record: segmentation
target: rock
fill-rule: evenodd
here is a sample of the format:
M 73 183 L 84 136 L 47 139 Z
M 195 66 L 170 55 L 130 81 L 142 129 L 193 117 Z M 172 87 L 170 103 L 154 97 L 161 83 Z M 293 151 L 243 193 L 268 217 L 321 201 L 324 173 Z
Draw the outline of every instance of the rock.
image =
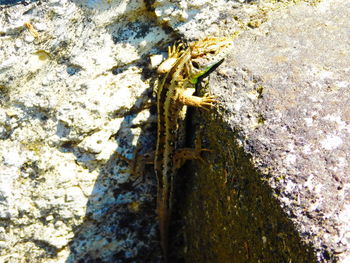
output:
M 1 91 L 0 134 L 2 141 L 0 145 L 1 159 L 0 191 L 1 243 L 0 262 L 77 262 L 81 259 L 94 261 L 115 262 L 123 259 L 142 261 L 157 244 L 157 224 L 154 207 L 154 190 L 155 180 L 146 171 L 143 179 L 130 174 L 130 164 L 117 156 L 132 159 L 139 140 L 149 139 L 148 145 L 152 144 L 153 135 L 148 132 L 147 120 L 151 118 L 149 111 L 143 110 L 143 105 L 150 100 L 151 88 L 146 59 L 152 49 L 168 35 L 145 15 L 147 10 L 142 1 L 84 1 L 79 4 L 74 1 L 46 1 L 12 6 L 0 6 L 0 33 L 2 49 L 0 53 L 0 87 Z M 153 261 L 161 254 L 155 250 L 151 257 Z
M 155 0 L 152 6 L 159 22 L 163 25 L 168 26 L 187 39 L 195 39 L 202 38 L 209 35 L 216 35 L 219 33 L 223 34 L 223 30 L 227 30 L 227 32 L 232 32 L 232 26 L 237 26 L 233 17 L 230 16 L 234 14 L 234 9 L 240 6 L 239 2 L 218 0 L 212 1 L 205 0 L 197 1 L 188 1 L 184 0 L 180 1 L 162 0 Z
M 193 168 L 194 175 L 190 184 L 196 189 L 188 189 L 184 211 L 186 225 L 187 251 L 185 257 L 191 262 L 349 262 L 350 257 L 348 233 L 350 220 L 348 191 L 349 187 L 349 141 L 350 124 L 348 105 L 350 101 L 349 54 L 349 34 L 346 29 L 350 25 L 347 16 L 350 4 L 334 0 L 311 6 L 302 3 L 271 13 L 268 21 L 252 32 L 243 34 L 235 42 L 235 47 L 225 63 L 213 74 L 211 86 L 213 94 L 219 98 L 220 106 L 216 114 L 198 120 L 198 126 L 202 127 L 203 138 L 208 138 L 205 147 L 213 150 L 212 154 L 207 154 L 208 164 Z
M 187 41 L 210 35 L 220 36 L 243 32 L 226 64 L 221 66 L 212 86 L 225 104 L 226 117 L 220 121 L 214 118 L 207 121 L 223 136 L 208 137 L 214 149 L 223 154 L 228 152 L 231 160 L 220 166 L 224 160 L 217 157 L 214 169 L 225 172 L 219 176 L 202 178 L 199 172 L 193 177 L 181 177 L 192 190 L 186 195 L 191 197 L 193 204 L 179 198 L 178 205 L 185 204 L 192 208 L 195 203 L 200 209 L 184 210 L 188 238 L 186 260 L 195 259 L 198 251 L 205 252 L 213 261 L 230 254 L 225 242 L 235 245 L 237 257 L 249 261 L 264 253 L 261 262 L 277 251 L 280 258 L 301 258 L 337 258 L 346 263 L 349 236 L 345 229 L 349 221 L 346 203 L 347 180 L 342 174 L 348 166 L 346 157 L 348 114 L 345 106 L 341 106 L 342 115 L 331 112 L 327 116 L 325 104 L 331 111 L 347 99 L 346 93 L 336 96 L 348 86 L 345 61 L 348 52 L 338 53 L 322 33 L 334 34 L 338 50 L 344 50 L 348 42 L 340 41 L 348 22 L 343 20 L 344 27 L 339 26 L 340 16 L 335 20 L 324 19 L 336 13 L 343 14 L 347 8 L 340 9 L 340 1 L 328 0 L 314 7 L 301 4 L 289 7 L 285 1 L 273 4 L 263 1 L 256 3 L 217 1 L 164 1 L 104 0 L 68 1 L 49 0 L 45 1 L 1 1 L 0 6 L 0 37 L 1 41 L 0 64 L 0 218 L 0 262 L 161 262 L 158 234 L 158 225 L 155 212 L 156 182 L 152 168 L 148 167 L 140 176 L 133 169 L 135 152 L 145 153 L 153 150 L 155 137 L 155 113 L 148 105 L 154 101 L 152 95 L 157 66 L 171 44 L 180 38 Z M 298 52 L 310 50 L 309 59 L 319 58 L 318 63 L 287 60 L 304 58 Z M 175 236 L 173 250 L 179 259 L 183 256 Z M 298 24 L 286 23 L 293 16 L 298 17 Z M 309 99 L 310 109 L 302 104 L 302 98 Z M 198 230 L 204 245 L 193 237 Z M 224 202 L 236 204 L 222 211 Z M 283 38 L 284 53 L 276 43 Z M 309 29 L 295 38 L 300 27 Z M 224 190 L 218 199 L 214 189 Z M 183 221 L 175 215 L 174 225 Z M 310 172 L 301 173 L 308 163 Z M 210 161 L 213 155 L 205 153 L 206 160 Z M 308 40 L 308 33 L 318 31 Z M 321 53 L 322 43 L 329 43 Z M 211 225 L 207 218 L 216 218 Z M 267 33 L 276 37 L 268 40 Z M 287 74 L 290 69 L 298 74 Z M 298 31 L 291 30 L 299 24 Z M 287 29 L 278 27 L 289 24 Z M 302 240 L 310 242 L 304 246 Z M 304 130 L 310 137 L 303 136 Z M 226 149 L 219 148 L 225 143 Z

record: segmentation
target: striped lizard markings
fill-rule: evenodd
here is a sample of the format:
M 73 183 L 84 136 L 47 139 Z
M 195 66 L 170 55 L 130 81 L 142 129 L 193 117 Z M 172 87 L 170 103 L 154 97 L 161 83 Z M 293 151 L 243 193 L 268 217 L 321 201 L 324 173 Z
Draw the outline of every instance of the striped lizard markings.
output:
M 216 54 L 223 48 L 232 43 L 232 38 L 205 38 L 205 39 L 192 43 L 187 48 L 182 44 L 168 48 L 169 58 L 160 65 L 157 72 L 165 74 L 157 88 L 157 109 L 158 113 L 157 128 L 157 142 L 154 163 L 154 167 L 158 182 L 157 205 L 157 211 L 159 222 L 161 245 L 165 261 L 167 261 L 169 224 L 171 213 L 173 195 L 174 179 L 177 171 L 187 159 L 201 159 L 200 153 L 208 149 L 195 149 L 183 148 L 185 135 L 184 121 L 186 113 L 186 106 L 198 107 L 207 109 L 213 106 L 216 102 L 215 98 L 207 95 L 203 97 L 193 96 L 195 86 L 202 76 L 207 75 L 218 67 L 224 61 L 222 59 L 201 71 L 193 69 L 192 62 L 193 59 L 202 57 L 211 54 Z

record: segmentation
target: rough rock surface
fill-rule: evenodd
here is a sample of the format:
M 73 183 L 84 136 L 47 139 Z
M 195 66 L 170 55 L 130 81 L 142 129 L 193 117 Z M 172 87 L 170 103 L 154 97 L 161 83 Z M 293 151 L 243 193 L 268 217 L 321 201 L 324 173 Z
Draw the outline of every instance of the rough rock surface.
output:
M 350 41 L 348 12 L 350 4 L 335 0 L 323 2 L 316 6 L 301 4 L 274 12 L 267 22 L 253 32 L 243 34 L 235 43 L 235 47 L 225 63 L 212 75 L 211 91 L 220 98 L 221 106 L 217 113 L 197 122 L 206 124 L 201 136 L 208 138 L 207 145 L 214 153 L 207 155 L 208 165 L 201 165 L 189 184 L 197 189 L 188 189 L 185 208 L 188 262 L 204 262 L 207 258 L 212 262 L 306 262 L 350 262 L 350 212 L 349 179 L 350 120 L 349 115 L 350 89 Z
M 142 180 L 130 174 L 129 165 L 119 158 L 117 153 L 131 160 L 133 152 L 141 131 L 151 127 L 141 123 L 151 123 L 149 110 L 142 110 L 141 106 L 148 101 L 151 93 L 147 68 L 148 63 L 143 57 L 167 36 L 165 32 L 147 17 L 148 11 L 142 1 L 42 1 L 27 5 L 1 6 L 0 31 L 0 86 L 1 90 L 0 133 L 1 138 L 0 217 L 1 262 L 78 262 L 83 261 L 122 262 L 129 260 L 146 261 L 149 256 L 153 261 L 158 257 L 157 224 L 154 213 L 154 180 L 146 176 Z M 25 27 L 24 23 L 30 23 L 33 28 Z M 149 143 L 153 142 L 150 134 Z
M 293 242 L 284 243 L 287 239 L 275 228 L 260 226 L 267 234 L 257 231 L 245 232 L 246 225 L 227 239 L 223 239 L 222 229 L 234 229 L 232 218 L 228 214 L 224 225 L 214 222 L 216 237 L 201 229 L 203 240 L 208 240 L 204 252 L 224 248 L 223 241 L 242 245 L 237 250 L 245 261 L 249 260 L 246 253 L 261 248 L 260 243 L 248 241 L 258 239 L 271 248 L 286 248 L 304 255 L 307 247 L 316 247 L 320 259 L 326 251 L 339 253 L 342 260 L 348 253 L 348 232 L 343 232 L 349 208 L 340 207 L 341 202 L 348 202 L 346 180 L 339 171 L 345 171 L 348 155 L 345 150 L 348 114 L 344 105 L 342 116 L 321 106 L 328 101 L 331 110 L 346 100 L 346 96 L 336 97 L 347 87 L 346 80 L 333 81 L 343 74 L 335 69 L 342 67 L 331 63 L 321 70 L 316 62 L 309 67 L 307 61 L 295 69 L 288 60 L 290 54 L 298 55 L 301 47 L 319 48 L 305 35 L 296 40 L 296 48 L 285 49 L 283 54 L 273 57 L 275 71 L 264 71 L 263 51 L 269 56 L 280 46 L 270 46 L 263 36 L 278 31 L 282 35 L 289 30 L 273 26 L 296 15 L 299 27 L 317 22 L 338 35 L 338 39 L 346 39 L 346 20 L 342 30 L 338 20 L 326 20 L 333 4 L 342 12 L 340 1 L 328 0 L 315 7 L 297 4 L 299 12 L 283 8 L 267 26 L 252 30 L 269 20 L 275 9 L 284 5 L 265 1 L 255 4 L 218 0 L 214 1 L 62 0 L 11 2 L 15 5 L 0 5 L 0 261 L 9 263 L 24 262 L 157 262 L 161 260 L 155 211 L 155 179 L 150 168 L 142 177 L 131 173 L 132 164 L 124 159 L 134 159 L 136 149 L 146 152 L 152 150 L 154 144 L 155 114 L 149 107 L 155 75 L 154 69 L 160 61 L 167 46 L 177 38 L 194 39 L 209 35 L 230 35 L 237 31 L 249 31 L 238 40 L 237 49 L 219 75 L 218 94 L 225 92 L 237 100 L 228 102 L 227 139 L 232 138 L 228 144 L 234 144 L 241 138 L 241 153 L 225 168 L 245 171 L 240 165 L 246 164 L 252 170 L 259 167 L 252 182 L 233 176 L 226 178 L 227 192 L 244 193 L 244 185 L 259 189 L 262 174 L 267 182 L 262 200 L 266 200 L 266 210 L 256 209 L 257 199 L 242 199 L 243 211 L 231 208 L 230 213 L 252 215 L 248 219 L 261 218 L 268 208 L 272 188 L 276 189 L 285 212 L 292 211 L 294 219 L 284 216 L 281 220 L 288 226 L 286 231 Z M 315 208 L 310 209 L 309 193 L 326 197 L 325 190 L 340 187 L 334 199 L 332 215 L 323 201 L 315 200 Z M 302 115 L 294 108 L 280 108 L 278 118 L 272 105 L 300 105 L 301 94 L 312 100 L 311 94 L 316 95 L 314 108 L 305 108 Z M 203 247 L 190 236 L 198 230 L 194 227 L 192 232 L 186 231 L 188 244 L 183 253 L 189 262 L 198 249 L 203 252 Z M 339 40 L 336 46 L 329 45 L 327 52 L 331 51 L 336 62 L 341 64 L 341 44 L 350 44 Z M 295 85 L 295 78 L 309 78 L 308 72 L 317 82 L 309 82 L 309 89 Z M 275 134 L 285 132 L 289 132 L 290 147 L 286 153 L 285 142 Z M 300 19 L 302 11 L 312 18 L 317 18 L 315 12 L 325 13 L 317 21 Z M 190 189 L 202 189 L 195 176 L 189 178 Z M 315 138 L 308 144 L 296 144 L 295 135 L 299 138 Z M 307 157 L 310 171 L 299 177 L 294 177 L 306 164 Z M 204 210 L 208 213 L 220 220 L 223 210 Z M 185 215 L 188 227 L 201 214 Z M 270 219 L 279 222 L 273 215 L 283 215 L 278 202 Z M 327 213 L 320 217 L 327 227 L 322 228 L 315 221 L 320 212 Z M 306 203 L 296 206 L 290 201 L 297 196 Z M 254 154 L 254 167 L 246 157 L 245 153 Z M 201 193 L 192 200 L 211 200 Z M 311 132 L 308 137 L 300 135 L 302 128 Z M 309 245 L 303 245 L 297 233 L 303 234 L 303 241 L 309 241 Z M 296 75 L 287 75 L 289 68 L 301 73 Z M 286 82 L 281 90 L 273 81 Z M 258 51 L 255 59 L 249 55 L 255 47 Z M 221 199 L 214 195 L 209 195 L 214 203 Z M 234 195 L 227 195 L 225 200 L 236 200 Z M 292 30 L 286 43 L 295 38 Z M 305 125 L 299 127 L 302 117 L 306 117 Z M 315 55 L 331 57 L 315 50 Z M 241 84 L 236 87 L 229 82 L 234 80 Z M 291 81 L 295 90 L 291 90 L 287 81 Z M 339 155 L 329 155 L 329 151 L 337 151 Z M 228 250 L 215 255 L 229 255 Z M 260 68 L 255 66 L 255 61 L 261 61 Z M 0 4 L 8 4 L 12 1 L 0 1 Z M 326 179 L 338 181 L 332 185 Z M 262 48 L 255 41 L 260 38 Z M 260 142 L 265 138 L 266 148 Z M 323 169 L 321 178 L 317 169 Z M 323 92 L 314 93 L 315 87 Z M 265 173 L 261 172 L 261 167 L 266 167 Z M 304 187 L 297 191 L 297 184 Z M 313 148 L 319 142 L 322 147 Z M 272 250 L 263 250 L 267 255 Z M 303 209 L 311 213 L 302 214 Z M 332 219 L 338 226 L 331 225 Z

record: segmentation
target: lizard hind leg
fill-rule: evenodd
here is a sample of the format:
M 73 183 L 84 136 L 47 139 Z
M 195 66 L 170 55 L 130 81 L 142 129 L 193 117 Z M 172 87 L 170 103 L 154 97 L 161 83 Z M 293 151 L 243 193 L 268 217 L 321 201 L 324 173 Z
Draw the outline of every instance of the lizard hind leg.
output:
M 184 164 L 186 160 L 195 160 L 193 159 L 200 160 L 201 162 L 205 162 L 203 158 L 201 156 L 201 152 L 204 151 L 212 151 L 209 149 L 203 148 L 199 149 L 187 148 L 181 148 L 176 151 L 174 158 L 174 164 L 175 168 L 179 169 Z
M 213 152 L 213 150 L 206 148 L 202 148 L 201 132 L 200 132 L 196 134 L 194 142 L 195 144 L 195 148 L 181 148 L 176 150 L 173 160 L 175 168 L 177 169 L 181 168 L 186 161 L 187 160 L 198 160 L 202 162 L 203 164 L 206 161 L 202 158 L 201 153 L 204 152 Z

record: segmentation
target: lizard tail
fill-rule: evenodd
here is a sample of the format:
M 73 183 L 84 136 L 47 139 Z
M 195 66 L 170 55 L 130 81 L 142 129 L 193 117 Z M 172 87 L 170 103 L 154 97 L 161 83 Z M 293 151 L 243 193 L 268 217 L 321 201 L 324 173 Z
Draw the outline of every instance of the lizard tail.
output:
M 159 200 L 160 198 L 158 200 L 158 212 L 159 224 L 160 236 L 161 248 L 163 253 L 164 261 L 166 263 L 168 262 L 168 242 L 169 222 L 169 212 L 170 212 L 168 208 L 167 202 L 164 202 L 164 198 L 163 200 Z

